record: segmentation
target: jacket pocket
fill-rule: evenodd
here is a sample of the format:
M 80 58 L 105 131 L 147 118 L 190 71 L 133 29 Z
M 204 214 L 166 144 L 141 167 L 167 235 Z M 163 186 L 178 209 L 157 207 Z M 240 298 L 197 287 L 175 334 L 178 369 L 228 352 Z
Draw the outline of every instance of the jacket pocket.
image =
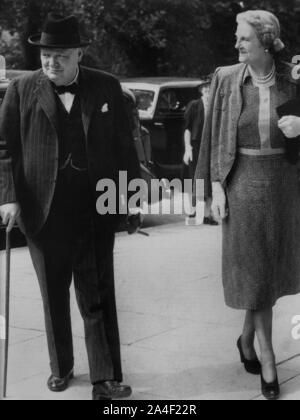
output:
M 103 113 L 99 112 L 97 116 L 97 122 L 100 128 L 107 130 L 113 130 L 114 126 L 114 122 L 112 112 Z

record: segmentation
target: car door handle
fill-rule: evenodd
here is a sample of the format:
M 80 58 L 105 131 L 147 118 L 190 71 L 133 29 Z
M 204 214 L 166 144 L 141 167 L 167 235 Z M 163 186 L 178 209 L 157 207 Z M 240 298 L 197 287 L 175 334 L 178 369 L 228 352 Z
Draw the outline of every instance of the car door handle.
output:
M 161 123 L 156 122 L 154 125 L 158 127 L 164 127 L 164 125 L 165 124 Z

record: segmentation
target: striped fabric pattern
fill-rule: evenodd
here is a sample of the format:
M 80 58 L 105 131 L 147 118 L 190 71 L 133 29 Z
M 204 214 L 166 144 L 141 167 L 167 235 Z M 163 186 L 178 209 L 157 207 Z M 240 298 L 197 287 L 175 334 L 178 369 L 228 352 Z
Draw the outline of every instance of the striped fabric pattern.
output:
M 47 219 L 54 193 L 58 167 L 58 123 L 55 96 L 51 83 L 43 74 L 41 69 L 11 81 L 0 110 L 0 205 L 16 201 L 20 201 L 22 213 L 22 219 L 25 226 L 27 235 L 35 235 L 41 228 Z M 109 178 L 117 181 L 119 170 L 128 170 L 128 182 L 140 176 L 139 165 L 130 128 L 125 109 L 120 84 L 114 77 L 103 72 L 81 67 L 80 72 L 80 93 L 82 108 L 82 117 L 86 137 L 90 179 L 93 189 L 101 178 Z M 102 110 L 106 104 L 109 111 L 104 114 Z

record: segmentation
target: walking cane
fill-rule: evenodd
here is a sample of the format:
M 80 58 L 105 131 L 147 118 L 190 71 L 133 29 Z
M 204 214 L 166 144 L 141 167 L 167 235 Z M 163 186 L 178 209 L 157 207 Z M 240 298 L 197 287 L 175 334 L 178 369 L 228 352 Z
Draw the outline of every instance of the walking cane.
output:
M 8 358 L 9 336 L 9 310 L 10 288 L 10 256 L 11 252 L 10 245 L 10 234 L 6 231 L 6 247 L 5 258 L 4 256 L 5 261 L 1 261 L 1 265 L 6 267 L 3 272 L 3 267 L 0 267 L 1 273 L 4 272 L 6 278 L 0 279 L 0 400 L 6 398 L 7 382 Z

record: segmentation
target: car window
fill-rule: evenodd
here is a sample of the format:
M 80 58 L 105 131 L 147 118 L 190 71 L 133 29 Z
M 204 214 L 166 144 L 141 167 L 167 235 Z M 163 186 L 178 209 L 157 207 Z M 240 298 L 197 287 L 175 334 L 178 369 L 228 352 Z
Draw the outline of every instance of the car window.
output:
M 135 89 L 132 90 L 136 98 L 137 103 L 137 107 L 139 111 L 147 111 L 151 109 L 152 108 L 154 99 L 155 93 L 154 91 Z
M 190 101 L 199 97 L 198 88 L 196 87 L 191 87 L 189 88 L 175 88 L 165 89 L 161 91 L 159 97 L 157 107 L 157 113 L 159 114 L 174 113 L 178 112 L 179 113 L 184 112 L 187 106 Z

